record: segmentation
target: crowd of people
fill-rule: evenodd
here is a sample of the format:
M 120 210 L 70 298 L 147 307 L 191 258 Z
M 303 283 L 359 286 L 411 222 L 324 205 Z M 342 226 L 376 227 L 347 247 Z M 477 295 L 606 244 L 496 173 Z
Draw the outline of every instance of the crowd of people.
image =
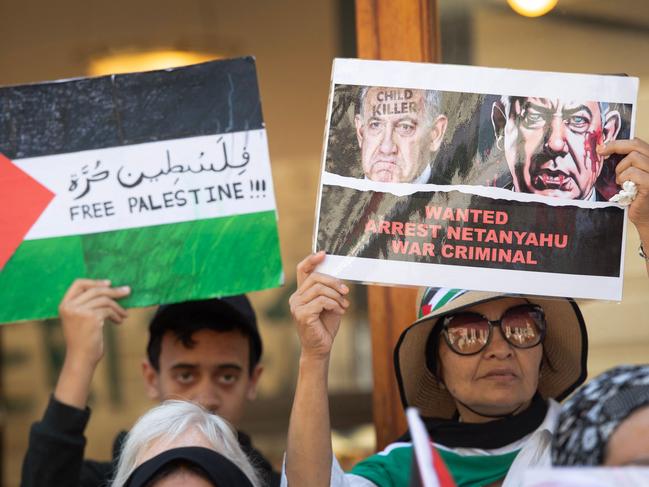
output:
M 110 281 L 79 279 L 70 286 L 59 307 L 66 348 L 65 362 L 43 418 L 32 426 L 22 474 L 22 486 L 226 486 L 379 486 L 410 485 L 413 443 L 407 434 L 344 473 L 332 453 L 327 379 L 332 346 L 351 301 L 350 290 L 341 280 L 316 271 L 327 256 L 321 252 L 308 256 L 297 265 L 297 288 L 288 301 L 301 345 L 298 375 L 287 440 L 287 450 L 281 475 L 252 445 L 250 438 L 238 428 L 247 403 L 254 400 L 261 373 L 262 344 L 254 311 L 245 295 L 161 306 L 150 323 L 148 344 L 142 370 L 148 396 L 163 403 L 147 413 L 127 432 L 121 433 L 114 442 L 114 460 L 106 463 L 84 459 L 84 431 L 90 416 L 88 401 L 92 378 L 104 351 L 103 328 L 107 320 L 120 324 L 128 314 L 118 301 L 131 293 L 129 287 L 112 287 Z M 531 296 L 509 296 L 498 293 L 429 288 L 420 293 L 418 319 L 401 334 L 393 358 L 403 407 L 418 407 L 436 447 L 458 485 L 520 486 L 523 472 L 534 466 L 649 465 L 649 366 L 621 366 L 587 382 L 588 330 L 577 303 L 570 299 L 548 299 Z M 615 153 L 625 156 L 617 166 L 617 183 L 633 181 L 639 191 L 628 211 L 642 242 L 649 246 L 649 145 L 640 140 L 616 140 L 605 136 L 588 166 Z M 589 179 L 578 179 L 583 168 L 576 166 L 575 185 L 569 188 L 578 198 L 597 199 Z M 437 131 L 425 137 L 434 151 L 445 130 L 445 118 L 437 113 L 429 122 Z M 509 100 L 500 108 L 504 128 L 523 102 Z M 359 143 L 368 142 L 369 112 L 357 119 Z M 614 133 L 617 116 L 609 111 L 594 118 Z M 412 107 L 435 102 L 412 92 Z M 532 179 L 530 184 L 552 189 L 551 178 Z M 426 164 L 419 164 L 408 177 L 425 177 Z M 408 127 L 388 127 L 397 136 Z M 379 102 L 380 90 L 366 95 Z M 505 150 L 517 144 L 504 139 Z M 393 178 L 377 165 L 376 172 Z M 640 250 L 649 271 L 649 258 Z M 531 179 L 523 170 L 520 181 Z M 503 128 L 506 138 L 515 132 Z

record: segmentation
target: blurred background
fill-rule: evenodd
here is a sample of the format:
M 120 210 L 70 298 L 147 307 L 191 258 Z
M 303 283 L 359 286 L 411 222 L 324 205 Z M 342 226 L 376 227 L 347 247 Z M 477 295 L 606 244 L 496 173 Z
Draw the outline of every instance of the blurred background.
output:
M 232 3 L 219 0 L 142 0 L 134 1 L 61 0 L 57 2 L 4 0 L 0 4 L 0 85 L 6 85 L 156 68 L 243 55 L 255 55 L 268 134 L 277 203 L 286 284 L 283 288 L 253 294 L 265 346 L 264 365 L 259 397 L 249 411 L 243 429 L 252 435 L 255 445 L 280 465 L 297 367 L 298 343 L 290 321 L 287 299 L 295 287 L 295 266 L 310 250 L 331 64 L 333 57 L 355 57 L 354 1 L 350 0 L 241 0 Z M 625 73 L 641 78 L 635 135 L 649 140 L 649 3 L 641 0 L 561 0 L 549 13 L 532 19 L 515 12 L 505 0 L 437 0 L 441 24 L 442 61 L 446 63 L 588 73 Z M 56 379 L 65 352 L 57 320 L 4 325 L 0 330 L 0 431 L 2 435 L 1 485 L 17 487 L 30 424 L 41 416 Z M 146 340 L 146 328 L 153 309 L 134 310 L 125 324 L 107 329 L 107 353 L 96 374 L 91 401 L 93 413 L 87 432 L 87 457 L 109 460 L 114 434 L 130 426 L 151 404 L 145 397 L 140 371 Z M 335 451 L 349 464 L 374 450 L 371 408 L 372 373 L 365 287 L 353 286 L 353 306 L 336 342 L 330 379 Z M 616 364 L 649 362 L 649 284 L 642 259 L 636 255 L 639 242 L 634 229 L 630 226 L 626 253 L 624 303 L 582 302 L 591 337 L 590 376 Z

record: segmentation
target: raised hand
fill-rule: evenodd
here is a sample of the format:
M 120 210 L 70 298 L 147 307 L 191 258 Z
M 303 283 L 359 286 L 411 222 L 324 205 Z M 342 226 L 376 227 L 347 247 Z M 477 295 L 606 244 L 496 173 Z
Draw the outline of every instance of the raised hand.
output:
M 291 312 L 297 325 L 297 329 L 302 347 L 302 355 L 324 358 L 329 356 L 334 339 L 338 331 L 342 317 L 350 303 L 345 297 L 349 292 L 349 288 L 344 284 L 339 279 L 315 272 L 316 267 L 327 257 L 323 251 L 309 256 L 299 263 L 297 267 L 297 277 L 298 287 L 289 300 Z
M 114 288 L 110 286 L 110 281 L 102 280 L 76 279 L 66 293 L 59 307 L 59 311 L 66 347 L 65 361 L 55 391 L 55 397 L 63 403 L 80 408 L 85 407 L 94 371 L 104 352 L 103 328 L 107 319 L 120 324 L 127 316 L 127 311 L 114 300 L 127 296 L 130 292 L 130 288 L 126 286 Z

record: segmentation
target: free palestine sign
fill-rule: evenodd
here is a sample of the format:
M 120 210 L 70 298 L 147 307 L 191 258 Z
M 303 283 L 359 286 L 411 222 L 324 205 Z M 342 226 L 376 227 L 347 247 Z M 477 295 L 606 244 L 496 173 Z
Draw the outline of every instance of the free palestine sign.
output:
M 166 70 L 0 88 L 0 233 L 0 323 L 56 316 L 60 299 L 71 282 L 78 277 L 110 279 L 114 285 L 131 285 L 132 295 L 122 302 L 131 307 L 238 294 L 280 285 L 283 279 L 277 228 L 277 217 L 266 137 L 253 58 L 240 58 Z

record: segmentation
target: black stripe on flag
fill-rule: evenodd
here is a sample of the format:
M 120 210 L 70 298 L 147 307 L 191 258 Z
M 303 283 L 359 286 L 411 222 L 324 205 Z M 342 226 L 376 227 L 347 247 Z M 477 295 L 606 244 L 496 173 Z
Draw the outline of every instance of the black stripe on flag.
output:
M 229 60 L 215 61 L 174 69 L 91 78 L 76 79 L 0 88 L 0 152 L 11 159 L 17 159 L 213 134 L 219 134 L 264 128 L 254 57 L 245 57 Z

